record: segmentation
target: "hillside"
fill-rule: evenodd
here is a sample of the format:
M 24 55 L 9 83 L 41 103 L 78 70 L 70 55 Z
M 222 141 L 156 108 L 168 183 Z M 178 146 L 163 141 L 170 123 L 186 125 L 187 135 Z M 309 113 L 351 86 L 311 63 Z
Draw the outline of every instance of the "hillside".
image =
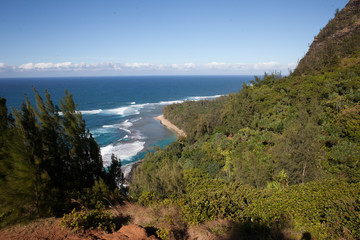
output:
M 352 0 L 320 32 L 293 73 L 285 78 L 276 72 L 257 77 L 249 84 L 244 84 L 241 91 L 214 100 L 192 101 L 166 106 L 163 110 L 164 117 L 187 133 L 170 145 L 147 154 L 145 158 L 134 171 L 129 189 L 122 187 L 121 162 L 113 155 L 111 167 L 105 170 L 102 164 L 99 147 L 89 132 L 70 94 L 66 93 L 61 103 L 61 117 L 57 106 L 53 105 L 48 92 L 45 103 L 36 91 L 37 106 L 33 108 L 27 99 L 21 109 L 15 111 L 15 120 L 7 111 L 5 99 L 0 99 L 0 193 L 0 226 L 36 219 L 24 227 L 19 225 L 2 229 L 0 235 L 6 238 L 105 239 L 169 239 L 360 239 L 360 14 L 360 0 Z M 47 217 L 64 216 L 61 220 Z
M 207 231 L 212 236 L 221 236 L 220 232 L 232 232 L 237 236 L 253 239 L 359 239 L 360 211 L 359 191 L 360 177 L 360 76 L 359 57 L 360 43 L 359 0 L 349 2 L 345 8 L 320 32 L 294 72 L 288 77 L 283 77 L 278 73 L 266 74 L 263 78 L 257 77 L 249 84 L 244 84 L 241 91 L 215 101 L 188 102 L 168 106 L 163 109 L 164 116 L 186 131 L 187 137 L 180 139 L 164 149 L 148 154 L 143 162 L 135 171 L 130 191 L 131 195 L 142 204 L 150 206 L 161 206 L 169 204 L 178 208 L 185 222 L 191 225 L 205 225 L 219 219 L 226 219 L 234 224 L 226 226 L 219 224 Z
M 358 65 L 360 61 L 360 2 L 359 0 L 351 0 L 341 12 L 336 12 L 334 19 L 330 20 L 328 24 L 324 27 L 314 39 L 306 55 L 302 58 L 294 72 L 297 75 L 315 73 L 319 73 L 322 71 L 326 71 L 333 70 L 341 66 L 344 67 L 351 65 Z

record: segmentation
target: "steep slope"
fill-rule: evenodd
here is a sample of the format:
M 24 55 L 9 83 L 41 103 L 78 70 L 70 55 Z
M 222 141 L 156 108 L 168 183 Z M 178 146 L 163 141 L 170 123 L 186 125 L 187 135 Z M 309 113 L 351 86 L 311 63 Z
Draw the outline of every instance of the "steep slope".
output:
M 345 64 L 350 64 L 351 65 L 359 63 L 360 39 L 360 0 L 351 0 L 345 7 L 345 8 L 335 14 L 335 18 L 329 21 L 329 22 L 320 32 L 315 38 L 304 58 L 302 58 L 294 72 L 295 75 L 318 73 L 325 71 L 333 70 Z M 353 58 L 349 63 L 348 58 Z
M 360 34 L 359 0 L 352 0 L 319 34 L 294 73 L 286 78 L 276 73 L 257 78 L 249 84 L 245 84 L 239 93 L 231 94 L 220 102 L 189 102 L 169 106 L 163 109 L 164 116 L 187 132 L 187 136 L 162 149 L 148 155 L 135 171 L 130 191 L 132 196 L 143 204 L 162 205 L 172 203 L 180 208 L 184 221 L 189 224 L 207 223 L 215 219 L 225 219 L 238 223 L 240 235 L 260 234 L 262 239 L 289 239 L 277 234 L 279 230 L 281 234 L 289 231 L 295 234 L 295 239 L 360 239 L 360 204 L 359 200 L 360 168 L 360 67 L 359 63 L 360 49 Z

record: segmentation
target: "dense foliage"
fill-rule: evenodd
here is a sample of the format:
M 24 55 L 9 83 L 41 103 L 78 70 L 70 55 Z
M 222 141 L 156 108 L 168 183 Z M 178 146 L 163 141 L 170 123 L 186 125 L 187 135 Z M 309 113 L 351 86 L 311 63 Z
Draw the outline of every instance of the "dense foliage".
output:
M 226 96 L 222 96 L 212 101 L 207 100 L 197 101 L 186 101 L 181 104 L 174 104 L 166 106 L 162 110 L 165 117 L 167 119 L 180 128 L 185 131 L 190 138 L 194 138 L 213 133 L 214 129 L 216 131 L 215 127 L 221 125 L 221 121 L 219 117 L 224 104 L 227 98 Z M 186 119 L 186 121 L 182 120 Z
M 243 226 L 241 236 L 247 236 L 257 231 L 263 231 L 262 239 L 285 239 L 284 235 L 272 234 L 283 230 L 295 233 L 295 239 L 360 239 L 360 233 L 360 81 L 360 29 L 359 0 L 351 0 L 341 12 L 337 11 L 335 17 L 316 37 L 308 52 L 291 75 L 283 78 L 280 73 L 266 74 L 262 77 L 257 77 L 249 84 L 244 84 L 241 91 L 214 101 L 190 102 L 168 106 L 163 111 L 165 117 L 187 132 L 187 138 L 182 137 L 167 147 L 148 154 L 143 162 L 135 171 L 130 191 L 132 196 L 143 204 L 157 204 L 169 201 L 180 207 L 185 221 L 190 224 L 197 224 L 220 218 L 237 222 Z
M 171 206 L 181 209 L 181 218 L 186 224 L 193 225 L 217 219 L 226 219 L 240 224 L 241 236 L 247 236 L 257 231 L 265 233 L 261 239 L 285 239 L 282 230 L 290 231 L 303 239 L 360 239 L 360 233 L 360 57 L 359 13 L 360 0 L 353 0 L 319 33 L 307 54 L 292 75 L 283 78 L 280 73 L 266 74 L 243 86 L 241 91 L 212 101 L 187 102 L 166 106 L 163 110 L 164 116 L 185 131 L 186 135 L 163 149 L 157 148 L 155 152 L 149 152 L 133 173 L 130 194 L 140 205 Z M 71 94 L 67 93 L 61 103 L 61 112 L 52 102 L 47 92 L 45 104 L 36 92 L 37 109 L 33 108 L 27 98 L 20 110 L 13 109 L 14 118 L 8 114 L 4 99 L 0 99 L 0 222 L 17 214 L 42 216 L 62 212 L 67 202 L 73 199 L 84 208 L 78 212 L 74 211 L 64 217 L 63 222 L 65 226 L 88 228 L 102 226 L 109 231 L 114 230 L 114 224 L 109 214 L 105 213 L 101 203 L 105 199 L 110 202 L 122 194 L 116 187 L 123 181 L 118 160 L 114 155 L 109 170 L 104 172 L 98 146 L 86 128 L 85 123 L 73 102 Z M 168 229 L 159 228 L 156 233 L 163 239 L 171 235 Z M 96 210 L 87 210 L 86 205 Z M 168 222 L 173 223 L 169 216 Z
M 188 102 L 167 107 L 165 116 L 186 129 L 188 137 L 179 139 L 163 149 L 147 155 L 144 162 L 136 169 L 131 187 L 132 196 L 148 203 L 160 202 L 164 199 L 170 199 L 179 205 L 187 222 L 195 224 L 218 218 L 224 218 L 242 222 L 250 221 L 276 228 L 289 228 L 299 232 L 308 232 L 319 239 L 338 238 L 359 238 L 360 208 L 359 188 L 360 176 L 360 66 L 340 67 L 335 71 L 312 75 L 283 77 L 278 73 L 257 77 L 249 84 L 245 84 L 239 93 L 232 94 L 218 102 Z M 199 131 L 199 129 L 211 129 L 208 131 Z
M 72 207 L 71 199 L 77 199 L 84 195 L 90 189 L 103 179 L 109 189 L 114 190 L 122 179 L 119 162 L 114 155 L 110 171 L 105 171 L 100 153 L 100 148 L 86 127 L 85 122 L 77 108 L 70 93 L 66 92 L 60 103 L 61 109 L 54 105 L 48 92 L 45 92 L 45 102 L 35 90 L 36 108 L 32 106 L 27 96 L 20 109 L 12 109 L 12 115 L 8 114 L 5 99 L 0 98 L 0 124 L 1 128 L 0 143 L 0 204 L 1 214 L 6 217 L 7 222 L 31 216 L 48 216 L 61 214 L 72 209 L 66 209 Z
M 84 207 L 79 211 L 74 210 L 70 213 L 64 215 L 60 223 L 62 226 L 70 228 L 76 230 L 84 230 L 91 229 L 100 228 L 108 232 L 113 232 L 116 226 L 114 222 L 110 212 L 107 212 L 104 206 L 99 202 L 97 206 L 93 209 L 87 209 Z

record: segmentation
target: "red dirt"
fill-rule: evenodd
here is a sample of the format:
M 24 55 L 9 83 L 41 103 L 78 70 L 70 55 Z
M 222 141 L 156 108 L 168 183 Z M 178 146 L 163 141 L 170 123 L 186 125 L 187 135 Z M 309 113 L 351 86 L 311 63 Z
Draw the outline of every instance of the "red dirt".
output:
M 144 228 L 140 226 L 133 224 L 128 225 L 123 227 L 115 233 L 109 234 L 99 230 L 93 230 L 84 232 L 86 233 L 79 232 L 75 232 L 65 228 L 59 226 L 59 219 L 51 218 L 35 221 L 26 225 L 19 225 L 0 230 L 0 240 L 43 240 L 62 240 L 66 239 L 71 240 L 136 240 L 154 240 L 158 239 L 154 236 L 148 236 Z

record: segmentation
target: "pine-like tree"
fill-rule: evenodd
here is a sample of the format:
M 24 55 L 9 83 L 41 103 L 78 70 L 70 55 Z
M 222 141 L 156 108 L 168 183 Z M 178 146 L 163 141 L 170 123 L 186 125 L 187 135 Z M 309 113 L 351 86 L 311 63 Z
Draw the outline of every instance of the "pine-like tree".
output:
M 113 153 L 111 156 L 111 164 L 109 168 L 108 167 L 108 172 L 106 176 L 106 183 L 108 186 L 110 190 L 114 190 L 117 188 L 121 189 L 123 187 L 124 181 L 124 176 L 121 170 L 121 160 L 117 158 Z
M 42 147 L 42 140 L 38 123 L 32 106 L 26 96 L 26 102 L 22 106 L 20 110 L 13 110 L 15 117 L 15 121 L 14 128 L 5 144 L 6 152 L 6 157 L 2 159 L 3 163 L 0 169 L 5 177 L 1 182 L 1 203 L 5 209 L 33 214 L 35 213 L 40 216 L 45 215 L 49 212 L 49 207 L 47 203 L 46 189 L 50 180 L 49 176 L 44 167 Z
M 100 153 L 100 149 L 96 142 L 86 128 L 85 122 L 80 111 L 73 100 L 72 94 L 66 91 L 64 97 L 60 102 L 62 114 L 61 122 L 63 126 L 66 142 L 66 146 L 69 150 L 69 157 L 66 166 L 68 175 L 67 178 L 68 187 L 78 190 L 86 187 L 90 187 L 93 185 L 95 180 L 102 176 L 103 170 L 102 161 Z
M 84 193 L 93 187 L 95 182 L 103 178 L 107 179 L 107 184 L 114 189 L 123 183 L 123 176 L 121 172 L 121 164 L 115 157 L 110 170 L 111 174 L 106 174 L 104 169 L 99 147 L 94 138 L 86 128 L 85 122 L 74 101 L 71 93 L 67 92 L 61 102 L 61 111 L 52 103 L 49 92 L 45 91 L 45 102 L 35 89 L 36 108 L 31 105 L 27 96 L 21 108 L 12 110 L 15 117 L 14 122 L 8 113 L 5 99 L 0 98 L 0 214 L 7 213 L 14 217 L 23 216 L 44 216 L 62 213 L 65 203 L 73 194 Z M 108 179 L 107 175 L 113 176 Z
M 48 200 L 54 203 L 53 209 L 56 212 L 61 211 L 61 206 L 64 199 L 64 167 L 66 159 L 66 151 L 63 133 L 60 123 L 59 109 L 51 102 L 50 94 L 45 90 L 46 101 L 45 103 L 37 91 L 34 89 L 36 104 L 36 109 L 34 109 L 39 124 L 42 141 L 43 167 L 48 173 L 50 180 L 48 189 L 46 189 L 46 193 Z

